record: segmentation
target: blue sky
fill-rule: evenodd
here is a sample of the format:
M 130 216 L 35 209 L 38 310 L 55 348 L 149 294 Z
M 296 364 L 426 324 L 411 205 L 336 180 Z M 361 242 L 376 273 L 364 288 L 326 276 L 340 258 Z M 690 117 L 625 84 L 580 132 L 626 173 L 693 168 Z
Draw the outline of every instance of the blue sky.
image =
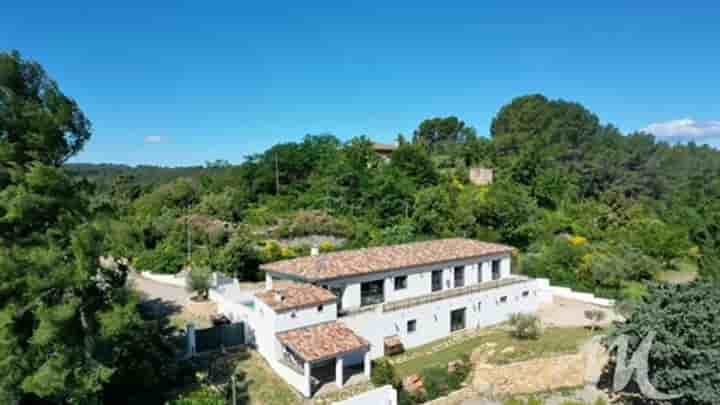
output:
M 409 134 L 423 118 L 455 114 L 486 135 L 496 110 L 516 96 L 539 92 L 551 97 L 578 101 L 626 132 L 646 128 L 670 139 L 698 139 L 720 145 L 720 2 L 609 1 L 599 2 L 492 2 L 349 1 L 277 2 L 122 1 L 113 6 L 100 6 L 103 2 L 81 0 L 37 7 L 3 4 L 0 20 L 0 49 L 14 49 L 42 63 L 67 94 L 75 98 L 94 124 L 94 138 L 73 161 L 174 165 L 198 164 L 221 158 L 235 163 L 276 143 L 301 139 L 304 134 L 330 132 L 344 139 L 363 134 L 380 141 L 390 141 L 400 132 Z

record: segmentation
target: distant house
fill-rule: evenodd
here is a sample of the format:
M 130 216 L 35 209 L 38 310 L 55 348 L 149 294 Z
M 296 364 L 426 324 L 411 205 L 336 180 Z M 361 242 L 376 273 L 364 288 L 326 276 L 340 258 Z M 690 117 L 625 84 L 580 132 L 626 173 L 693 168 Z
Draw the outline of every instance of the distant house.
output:
M 245 320 L 250 341 L 278 374 L 307 397 L 312 396 L 318 385 L 329 382 L 342 386 L 352 370 L 361 370 L 360 376 L 370 377 L 371 360 L 406 348 L 412 348 L 470 329 L 492 325 L 505 321 L 514 313 L 532 313 L 544 299 L 542 281 L 511 274 L 511 246 L 457 238 L 320 254 L 266 264 L 261 267 L 267 273 L 265 290 L 255 293 L 252 304 L 237 307 L 240 312 L 227 314 L 232 320 Z
M 373 143 L 372 146 L 373 150 L 385 161 L 389 161 L 393 152 L 398 148 L 398 144 L 391 144 Z
M 493 183 L 494 177 L 494 173 L 493 169 L 486 168 L 482 167 L 471 167 L 469 170 L 469 179 L 472 184 L 477 185 L 488 185 Z

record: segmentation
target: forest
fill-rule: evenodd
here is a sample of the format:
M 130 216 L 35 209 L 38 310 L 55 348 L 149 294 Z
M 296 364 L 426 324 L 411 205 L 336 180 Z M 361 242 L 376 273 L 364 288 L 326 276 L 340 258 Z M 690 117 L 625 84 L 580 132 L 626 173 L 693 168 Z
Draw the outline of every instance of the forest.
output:
M 187 267 L 204 267 L 248 281 L 260 280 L 258 264 L 308 254 L 313 244 L 326 251 L 458 236 L 513 245 L 517 272 L 632 304 L 643 302 L 666 273 L 688 273 L 710 282 L 720 278 L 720 152 L 707 146 L 665 144 L 644 133 L 624 134 L 580 104 L 536 94 L 517 97 L 498 109 L 487 135 L 465 124 L 461 117 L 433 117 L 419 123 L 414 133 L 397 135 L 397 147 L 387 161 L 373 150 L 373 139 L 362 135 L 345 140 L 330 134 L 307 135 L 245 158 L 237 156 L 238 165 L 219 160 L 197 168 L 126 167 L 67 164 L 90 140 L 93 126 L 75 101 L 63 93 L 39 64 L 14 53 L 0 53 L 0 233 L 0 401 L 7 403 L 50 404 L 128 403 L 137 400 L 150 402 L 172 383 L 193 378 L 173 356 L 166 320 L 151 318 L 139 308 L 137 295 L 125 286 L 130 269 L 174 274 Z M 487 167 L 495 172 L 493 184 L 473 185 L 467 173 L 470 167 Z M 100 255 L 129 259 L 115 271 L 98 265 Z
M 720 152 L 707 146 L 665 144 L 644 133 L 624 134 L 578 103 L 527 94 L 500 108 L 486 137 L 457 117 L 436 117 L 421 122 L 412 134 L 396 136 L 397 147 L 387 161 L 373 151 L 373 140 L 363 135 L 344 141 L 330 134 L 308 135 L 297 141 L 278 144 L 235 165 L 218 160 L 200 168 L 177 169 L 137 168 L 109 174 L 103 166 L 70 171 L 99 192 L 93 193 L 92 208 L 97 216 L 117 220 L 126 231 L 126 246 L 136 268 L 153 272 L 176 273 L 189 264 L 207 267 L 246 280 L 258 280 L 257 264 L 307 254 L 313 243 L 325 251 L 457 236 L 509 244 L 516 248 L 516 267 L 522 273 L 606 297 L 632 301 L 646 293 L 648 282 L 678 272 L 716 278 L 720 244 L 717 231 L 720 224 Z M 471 167 L 492 168 L 496 181 L 487 185 L 473 185 L 467 176 Z M 188 256 L 188 233 L 193 247 Z

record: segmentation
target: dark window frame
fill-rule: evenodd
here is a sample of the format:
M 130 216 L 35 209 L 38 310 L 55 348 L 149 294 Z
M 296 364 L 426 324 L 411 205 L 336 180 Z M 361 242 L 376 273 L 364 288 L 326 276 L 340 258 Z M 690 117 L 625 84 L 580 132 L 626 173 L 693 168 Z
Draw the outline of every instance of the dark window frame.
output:
M 398 276 L 394 277 L 394 290 L 396 291 L 400 290 L 404 290 L 408 288 L 408 276 L 406 275 L 400 275 L 402 276 Z
M 493 281 L 498 280 L 501 278 L 502 271 L 501 270 L 501 259 L 497 259 L 492 261 L 491 270 L 491 278 Z
M 410 334 L 415 333 L 417 330 L 417 320 L 415 319 L 410 319 L 412 320 L 408 320 L 406 326 L 407 333 Z
M 443 270 L 433 270 L 431 273 L 431 290 L 432 292 L 441 291 L 443 290 Z M 439 280 L 435 278 L 438 274 L 439 276 Z
M 361 307 L 379 304 L 385 302 L 385 296 L 384 292 L 385 286 L 385 280 L 384 279 L 380 280 L 375 280 L 361 283 Z
M 455 266 L 453 269 L 453 283 L 454 288 L 460 288 L 465 286 L 465 266 Z M 460 277 L 457 276 L 460 275 Z

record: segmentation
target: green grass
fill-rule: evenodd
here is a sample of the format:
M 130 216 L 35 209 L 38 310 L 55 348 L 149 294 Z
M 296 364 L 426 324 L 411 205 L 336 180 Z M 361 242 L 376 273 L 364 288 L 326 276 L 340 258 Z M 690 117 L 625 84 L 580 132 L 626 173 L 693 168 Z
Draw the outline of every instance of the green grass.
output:
M 668 270 L 657 273 L 656 278 L 661 281 L 676 284 L 686 284 L 696 279 L 698 274 L 697 264 L 689 260 L 678 260 L 673 263 L 676 270 Z
M 394 365 L 398 374 L 402 377 L 418 373 L 424 368 L 436 366 L 446 366 L 449 362 L 460 359 L 464 355 L 469 355 L 477 348 L 488 343 L 494 343 L 494 347 L 485 346 L 485 351 L 488 355 L 487 361 L 492 364 L 505 364 L 558 354 L 576 353 L 581 345 L 590 338 L 590 332 L 583 328 L 547 328 L 541 337 L 535 340 L 521 340 L 510 336 L 508 332 L 500 329 L 491 329 L 483 332 L 477 336 L 450 346 L 430 354 L 424 354 L 403 363 Z M 406 354 L 423 353 L 428 352 L 433 347 L 437 346 L 441 342 L 436 342 L 409 350 Z M 502 353 L 507 347 L 512 347 L 514 351 Z
M 244 360 L 238 363 L 237 369 L 245 372 L 247 376 L 249 403 L 251 405 L 299 405 L 301 402 L 299 396 L 289 387 L 287 383 L 274 373 L 258 353 L 254 351 L 249 351 L 249 356 Z

